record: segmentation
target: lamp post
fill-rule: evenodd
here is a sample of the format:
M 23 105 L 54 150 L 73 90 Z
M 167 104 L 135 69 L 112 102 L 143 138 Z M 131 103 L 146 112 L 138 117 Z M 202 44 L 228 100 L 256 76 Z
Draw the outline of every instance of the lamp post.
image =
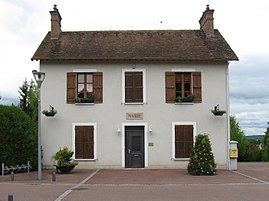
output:
M 38 180 L 41 180 L 42 178 L 42 173 L 41 156 L 41 87 L 43 80 L 44 82 L 45 77 L 45 73 L 43 72 L 38 72 L 35 70 L 33 70 L 32 73 L 36 82 L 38 86 Z

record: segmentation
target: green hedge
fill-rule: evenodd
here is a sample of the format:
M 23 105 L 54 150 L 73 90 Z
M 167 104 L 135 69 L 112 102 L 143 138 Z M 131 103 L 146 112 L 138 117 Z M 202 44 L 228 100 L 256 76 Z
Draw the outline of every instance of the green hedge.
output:
M 30 161 L 30 164 L 35 168 L 37 164 L 37 124 L 32 121 L 29 116 L 24 113 L 21 109 L 15 106 L 8 106 L 0 105 L 0 163 L 5 163 L 5 165 L 14 165 L 27 164 L 27 161 Z

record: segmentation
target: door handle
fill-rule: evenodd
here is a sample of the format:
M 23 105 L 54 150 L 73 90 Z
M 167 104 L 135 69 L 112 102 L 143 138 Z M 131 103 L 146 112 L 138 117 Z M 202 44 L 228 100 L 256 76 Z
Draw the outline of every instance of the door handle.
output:
M 139 155 L 137 154 L 135 154 L 134 157 L 139 157 Z

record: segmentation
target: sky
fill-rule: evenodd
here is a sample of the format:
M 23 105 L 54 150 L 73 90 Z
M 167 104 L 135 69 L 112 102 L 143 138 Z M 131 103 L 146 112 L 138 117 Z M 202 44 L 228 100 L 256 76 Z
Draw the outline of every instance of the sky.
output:
M 211 0 L 190 0 L 186 1 L 172 0 L 138 0 L 134 1 L 122 0 L 100 0 L 96 1 L 82 0 L 0 0 L 0 104 L 8 104 L 12 102 L 17 104 L 19 95 L 18 90 L 25 79 L 29 80 L 33 79 L 32 74 L 33 69 L 39 70 L 39 61 L 30 61 L 34 53 L 50 28 L 50 12 L 56 3 L 62 17 L 62 31 L 116 30 L 134 30 L 199 29 L 199 20 L 208 3 L 214 11 L 214 25 L 221 33 L 237 55 L 240 61 L 230 61 L 230 94 L 231 114 L 235 116 L 242 130 L 248 135 L 264 134 L 269 120 L 269 29 L 268 21 L 269 17 L 269 0 L 254 1 L 250 0 L 227 0 L 223 1 Z

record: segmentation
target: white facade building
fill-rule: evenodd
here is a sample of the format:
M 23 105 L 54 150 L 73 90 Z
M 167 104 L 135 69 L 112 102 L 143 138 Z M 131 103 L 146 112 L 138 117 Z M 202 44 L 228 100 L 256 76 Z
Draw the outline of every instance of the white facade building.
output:
M 218 168 L 228 168 L 229 160 L 229 90 L 228 85 L 229 79 L 228 62 L 238 58 L 218 31 L 213 28 L 213 10 L 207 8 L 200 20 L 201 30 L 196 30 L 110 31 L 61 32 L 61 17 L 58 10 L 55 6 L 51 12 L 52 22 L 52 30 L 46 36 L 31 59 L 40 61 L 40 71 L 46 72 L 46 78 L 42 86 L 42 109 L 46 109 L 51 105 L 59 112 L 53 117 L 42 116 L 42 134 L 43 164 L 47 166 L 53 165 L 51 157 L 60 148 L 66 146 L 75 152 L 74 159 L 79 162 L 79 168 L 186 168 L 196 135 L 200 133 L 208 133 L 211 141 L 213 150 Z M 215 116 L 210 112 L 216 105 L 228 112 L 225 116 Z

